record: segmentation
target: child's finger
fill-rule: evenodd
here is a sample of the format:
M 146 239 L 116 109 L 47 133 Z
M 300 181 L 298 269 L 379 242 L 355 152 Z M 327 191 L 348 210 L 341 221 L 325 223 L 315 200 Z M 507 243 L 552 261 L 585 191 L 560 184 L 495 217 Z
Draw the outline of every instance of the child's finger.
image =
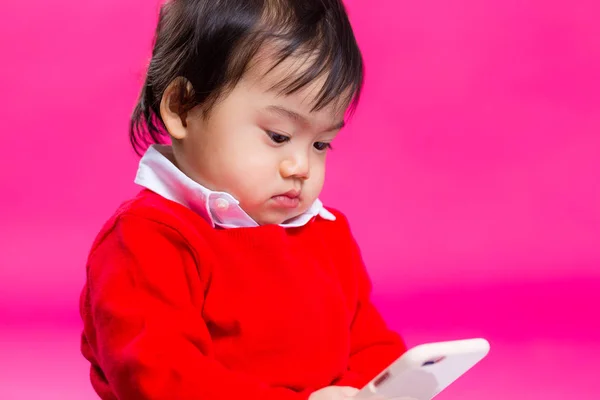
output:
M 356 396 L 356 395 L 359 391 L 358 389 L 351 387 L 340 387 L 340 390 L 343 396 L 352 398 L 352 397 Z

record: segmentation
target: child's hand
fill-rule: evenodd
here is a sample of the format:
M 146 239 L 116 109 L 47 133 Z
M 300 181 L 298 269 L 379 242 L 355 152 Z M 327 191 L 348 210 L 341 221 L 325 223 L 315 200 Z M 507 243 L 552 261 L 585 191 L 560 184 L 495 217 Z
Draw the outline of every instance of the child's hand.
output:
M 347 387 L 329 386 L 331 387 L 326 387 L 311 394 L 308 400 L 350 400 L 357 394 L 359 390 L 351 387 Z

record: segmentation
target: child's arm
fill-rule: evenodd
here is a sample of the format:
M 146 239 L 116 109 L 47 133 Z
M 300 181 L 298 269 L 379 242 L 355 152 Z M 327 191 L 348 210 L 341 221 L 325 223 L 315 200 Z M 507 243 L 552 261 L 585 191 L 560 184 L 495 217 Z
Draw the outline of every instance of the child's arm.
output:
M 182 235 L 171 227 L 136 216 L 127 215 L 122 217 L 93 250 L 88 261 L 88 286 L 82 297 L 82 313 L 85 324 L 84 331 L 94 357 L 98 363 L 112 391 L 118 399 L 190 399 L 299 400 L 308 399 L 310 392 L 298 393 L 286 388 L 275 388 L 244 375 L 227 369 L 212 357 L 210 334 L 201 316 L 202 304 L 207 276 Z
M 358 304 L 351 327 L 351 351 L 348 370 L 335 384 L 343 386 L 347 385 L 354 387 L 361 388 L 406 351 L 406 346 L 400 335 L 388 328 L 382 317 L 371 301 L 371 282 L 362 259 L 358 245 L 350 233 L 350 242 L 352 263 L 358 280 Z M 343 222 L 347 223 L 345 216 L 336 214 L 337 218 L 341 217 Z

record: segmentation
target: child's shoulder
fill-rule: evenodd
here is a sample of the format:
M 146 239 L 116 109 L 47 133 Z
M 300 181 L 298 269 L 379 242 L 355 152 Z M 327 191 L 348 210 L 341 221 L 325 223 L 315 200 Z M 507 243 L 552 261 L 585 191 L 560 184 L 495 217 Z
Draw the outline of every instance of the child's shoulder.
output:
M 134 197 L 122 203 L 112 215 L 104 224 L 97 236 L 92 247 L 95 248 L 104 238 L 117 230 L 125 230 L 129 231 L 142 230 L 147 232 L 149 227 L 153 227 L 157 230 L 177 232 L 181 235 L 185 237 L 188 232 L 193 231 L 197 231 L 199 225 L 205 225 L 204 221 L 200 218 L 192 211 L 178 203 L 167 199 L 147 189 L 143 189 Z
M 147 189 L 142 189 L 136 196 L 120 205 L 111 218 L 116 220 L 128 217 L 133 217 L 145 219 L 168 225 L 178 225 L 188 223 L 197 219 L 197 216 L 193 211 L 178 203 L 165 198 Z
M 335 220 L 330 220 L 318 219 L 320 228 L 324 230 L 327 236 L 333 238 L 347 239 L 348 237 L 352 237 L 352 233 L 350 224 L 348 219 L 346 215 L 341 211 L 339 209 L 326 206 L 325 209 L 335 217 Z
M 348 223 L 347 218 L 343 212 L 336 208 L 328 206 L 324 206 L 325 209 L 335 217 L 335 221 L 343 224 L 347 224 Z

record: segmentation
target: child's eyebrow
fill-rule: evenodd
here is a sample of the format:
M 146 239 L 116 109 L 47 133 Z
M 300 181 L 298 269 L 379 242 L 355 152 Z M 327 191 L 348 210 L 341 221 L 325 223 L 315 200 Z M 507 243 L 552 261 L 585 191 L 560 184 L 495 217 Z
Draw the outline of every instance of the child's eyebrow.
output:
M 275 105 L 271 105 L 266 108 L 266 110 L 272 113 L 294 121 L 299 123 L 303 125 L 310 125 L 309 118 L 295 111 L 279 106 Z M 342 129 L 345 125 L 345 121 L 341 121 L 325 131 L 328 132 Z

